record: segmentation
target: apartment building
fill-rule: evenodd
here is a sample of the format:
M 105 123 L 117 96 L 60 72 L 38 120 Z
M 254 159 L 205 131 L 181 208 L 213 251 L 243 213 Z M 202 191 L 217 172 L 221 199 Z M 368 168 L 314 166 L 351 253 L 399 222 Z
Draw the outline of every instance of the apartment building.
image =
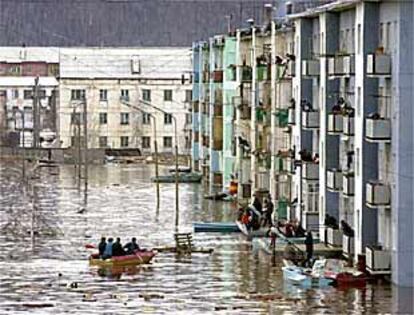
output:
M 213 150 L 193 137 L 193 158 L 208 169 L 203 174 L 211 181 L 211 173 L 220 172 L 233 176 L 222 176 L 219 189 L 228 189 L 231 178 L 237 178 L 239 198 L 248 198 L 254 193 L 270 193 L 275 202 L 279 218 L 298 219 L 306 229 L 311 230 L 330 245 L 342 247 L 344 255 L 352 258 L 355 262 L 364 258 L 369 272 L 376 274 L 392 274 L 393 282 L 405 286 L 413 286 L 414 246 L 412 201 L 413 177 L 412 107 L 410 103 L 413 89 L 414 4 L 410 2 L 340 0 L 288 16 L 288 22 L 277 21 L 263 27 L 252 26 L 224 36 L 222 51 L 233 49 L 235 64 L 223 64 L 223 96 L 228 78 L 225 74 L 234 67 L 235 78 L 232 87 L 231 115 L 223 114 L 223 122 L 234 120 L 232 132 L 220 131 L 220 126 L 200 124 L 200 133 L 219 138 L 215 131 L 221 134 L 223 143 L 233 143 L 233 150 Z M 193 46 L 195 76 L 205 70 L 210 73 L 206 77 L 214 78 L 214 67 L 221 64 L 212 58 L 217 50 L 212 39 L 209 44 L 197 44 Z M 199 92 L 193 105 L 204 102 L 210 105 L 210 110 L 201 114 L 193 110 L 193 120 L 211 121 L 215 107 L 228 102 L 226 98 L 210 100 L 217 85 L 194 83 L 193 90 Z M 343 233 L 342 221 L 355 233 Z M 224 158 L 229 156 L 232 162 L 229 170 Z M 213 193 L 215 187 L 209 184 L 208 189 Z M 334 220 L 339 226 L 327 223 Z
M 191 121 L 190 104 L 192 95 L 190 83 L 190 50 L 183 48 L 39 48 L 34 47 L 20 48 L 0 48 L 4 62 L 4 77 L 0 77 L 0 90 L 6 91 L 6 100 L 8 111 L 4 117 L 8 117 L 8 130 L 20 129 L 19 116 L 10 111 L 17 104 L 24 110 L 29 111 L 32 100 L 30 89 L 34 88 L 35 77 L 39 77 L 39 93 L 45 114 L 49 109 L 45 107 L 53 99 L 53 115 L 41 120 L 40 129 L 52 128 L 57 134 L 57 146 L 62 148 L 75 147 L 79 140 L 83 143 L 85 123 L 87 127 L 88 148 L 109 148 L 117 150 L 134 150 L 146 154 L 154 152 L 154 140 L 157 139 L 159 153 L 173 153 L 176 140 L 180 154 L 189 155 L 191 146 Z M 26 128 L 34 128 L 28 115 L 25 120 Z M 6 65 L 20 67 L 19 72 L 5 69 Z M 47 76 L 53 70 L 53 76 Z M 27 147 L 34 144 L 27 142 Z

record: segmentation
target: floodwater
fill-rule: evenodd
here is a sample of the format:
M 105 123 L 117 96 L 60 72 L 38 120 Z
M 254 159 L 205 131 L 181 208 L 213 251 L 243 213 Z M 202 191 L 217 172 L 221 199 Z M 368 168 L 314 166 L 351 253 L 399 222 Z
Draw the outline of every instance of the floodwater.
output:
M 284 284 L 278 259 L 273 265 L 271 257 L 256 249 L 239 234 L 194 234 L 196 246 L 215 248 L 213 254 L 194 254 L 190 257 L 179 257 L 172 253 L 158 253 L 151 265 L 125 270 L 99 270 L 88 265 L 86 244 L 96 243 L 102 235 L 120 237 L 125 241 L 135 235 L 142 247 L 173 245 L 175 214 L 175 184 L 161 184 L 161 205 L 158 213 L 155 208 L 155 186 L 149 180 L 153 173 L 152 168 L 144 165 L 108 165 L 91 167 L 87 197 L 76 185 L 73 166 L 66 166 L 55 169 L 42 168 L 38 178 L 31 179 L 27 192 L 23 195 L 18 165 L 2 164 L 0 171 L 1 206 L 0 219 L 0 314 L 207 314 L 211 313 L 228 314 L 345 314 L 410 313 L 413 297 L 386 283 L 371 284 L 362 289 L 341 290 L 334 288 L 304 290 Z M 180 184 L 180 231 L 190 231 L 193 221 L 233 221 L 236 211 L 231 203 L 205 201 L 202 197 L 202 186 L 194 184 Z M 34 200 L 35 212 L 31 206 L 27 200 Z M 30 233 L 32 227 L 35 232 L 32 243 Z

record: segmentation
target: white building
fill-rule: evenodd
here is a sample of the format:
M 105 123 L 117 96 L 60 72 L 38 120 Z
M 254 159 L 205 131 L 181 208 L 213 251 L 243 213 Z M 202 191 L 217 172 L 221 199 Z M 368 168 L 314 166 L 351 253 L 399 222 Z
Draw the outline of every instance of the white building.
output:
M 39 67 L 53 62 L 56 68 L 55 76 L 46 81 L 41 77 L 40 82 L 41 88 L 51 85 L 58 88 L 59 95 L 55 112 L 56 121 L 54 122 L 61 147 L 66 148 L 75 144 L 77 137 L 75 132 L 79 122 L 83 122 L 82 118 L 85 103 L 87 110 L 88 148 L 137 149 L 146 154 L 154 150 L 154 129 L 153 116 L 156 120 L 156 132 L 159 152 L 167 153 L 172 152 L 175 142 L 174 121 L 177 120 L 177 133 L 179 154 L 188 154 L 191 144 L 189 104 L 191 100 L 191 90 L 189 76 L 191 62 L 189 49 L 181 48 L 14 48 L 0 48 L 0 69 L 10 69 L 2 71 L 9 76 L 0 77 L 0 90 L 7 90 L 7 103 L 13 106 L 15 94 L 13 85 L 27 83 L 33 87 L 35 77 L 48 69 Z M 35 76 L 27 77 L 29 66 L 36 66 L 38 71 L 32 71 Z M 26 69 L 13 72 L 13 66 Z M 20 86 L 22 99 L 25 87 Z M 54 80 L 51 84 L 50 79 Z

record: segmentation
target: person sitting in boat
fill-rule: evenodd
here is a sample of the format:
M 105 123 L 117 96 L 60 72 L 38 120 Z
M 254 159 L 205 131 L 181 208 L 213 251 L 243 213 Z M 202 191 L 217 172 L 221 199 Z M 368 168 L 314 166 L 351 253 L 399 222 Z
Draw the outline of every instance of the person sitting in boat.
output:
M 113 253 L 113 238 L 109 238 L 104 250 L 103 257 L 101 258 L 106 259 L 111 258 Z
M 106 242 L 106 238 L 104 237 L 102 237 L 100 243 L 98 244 L 99 256 L 101 258 L 103 257 L 106 247 L 107 243 Z
M 116 241 L 113 245 L 112 250 L 112 256 L 124 256 L 126 254 L 123 248 L 121 243 L 121 239 L 118 237 L 117 236 Z
M 126 251 L 126 254 L 132 254 L 136 251 L 139 251 L 140 249 L 139 245 L 137 244 L 136 239 L 134 236 L 131 240 L 131 242 L 129 242 L 123 247 Z
M 253 194 L 253 198 L 252 205 L 261 215 L 262 212 L 262 205 L 259 199 L 256 194 Z

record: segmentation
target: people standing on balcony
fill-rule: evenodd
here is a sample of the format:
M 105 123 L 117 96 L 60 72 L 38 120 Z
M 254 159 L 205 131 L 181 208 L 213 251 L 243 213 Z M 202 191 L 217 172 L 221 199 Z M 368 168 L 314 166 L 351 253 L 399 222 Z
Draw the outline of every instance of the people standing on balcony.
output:
M 347 171 L 352 170 L 352 166 L 353 162 L 354 151 L 348 151 L 346 154 L 347 160 L 346 164 L 347 166 Z
M 299 154 L 300 156 L 302 161 L 309 162 L 313 162 L 313 160 L 312 153 L 309 151 L 305 149 L 304 149 L 300 151 L 299 150 Z
M 315 153 L 313 157 L 313 162 L 317 164 L 319 163 L 319 154 L 317 153 Z
M 302 110 L 306 112 L 310 112 L 313 111 L 313 108 L 311 103 L 307 100 L 302 100 L 301 103 Z
M 354 237 L 354 231 L 350 225 L 344 220 L 341 220 L 341 227 L 344 235 L 351 237 Z

